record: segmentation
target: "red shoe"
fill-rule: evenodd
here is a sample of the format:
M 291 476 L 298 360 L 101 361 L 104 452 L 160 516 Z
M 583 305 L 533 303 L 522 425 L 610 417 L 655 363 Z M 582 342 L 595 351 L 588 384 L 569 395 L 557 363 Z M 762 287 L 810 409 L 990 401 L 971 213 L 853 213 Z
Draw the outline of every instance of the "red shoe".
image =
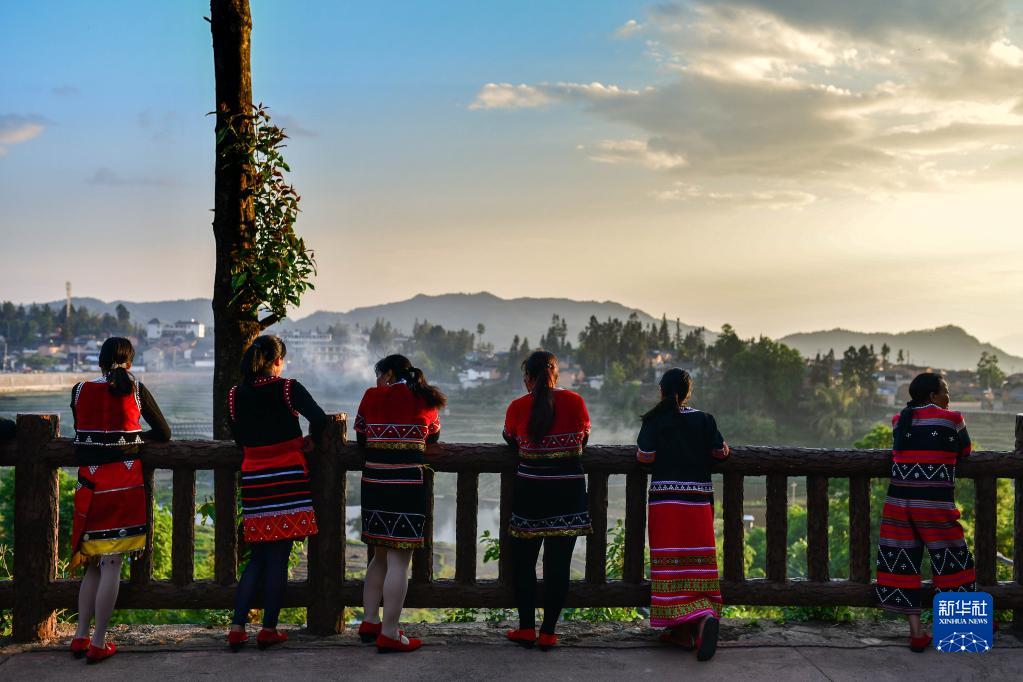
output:
M 921 653 L 927 650 L 932 642 L 932 636 L 925 634 L 918 637 L 910 637 L 910 650 L 916 653 Z
M 86 654 L 87 664 L 93 664 L 98 663 L 112 656 L 116 653 L 117 649 L 116 645 L 107 641 L 103 649 L 90 644 L 90 645 Z
M 245 631 L 233 631 L 233 630 L 228 633 L 227 641 L 230 648 L 233 652 L 237 652 L 242 648 L 249 638 Z
M 506 637 L 513 642 L 527 648 L 533 648 L 537 638 L 536 631 L 532 628 L 521 628 L 514 630 L 510 630 L 506 632 Z
M 382 623 L 371 623 L 364 621 L 359 625 L 358 634 L 361 641 L 366 644 L 374 643 L 377 637 L 381 633 Z
M 80 659 L 84 657 L 89 648 L 90 642 L 90 638 L 76 638 L 71 641 L 70 648 L 71 653 L 76 659 Z
M 557 635 L 553 633 L 545 633 L 541 631 L 538 638 L 537 643 L 538 646 L 541 650 L 546 651 L 557 645 L 558 641 Z
M 718 618 L 714 617 L 708 616 L 703 626 L 703 633 L 696 639 L 697 661 L 706 661 L 713 657 L 716 651 L 718 639 L 720 622 Z
M 408 643 L 403 643 L 401 639 L 402 635 L 399 635 L 399 639 L 392 639 L 381 634 L 377 638 L 375 643 L 379 654 L 380 653 L 411 652 L 421 647 L 423 643 L 420 639 L 410 637 L 406 637 Z
M 278 631 L 266 629 L 265 628 L 260 630 L 257 636 L 257 646 L 259 650 L 264 650 L 270 647 L 287 641 L 288 637 L 286 633 Z

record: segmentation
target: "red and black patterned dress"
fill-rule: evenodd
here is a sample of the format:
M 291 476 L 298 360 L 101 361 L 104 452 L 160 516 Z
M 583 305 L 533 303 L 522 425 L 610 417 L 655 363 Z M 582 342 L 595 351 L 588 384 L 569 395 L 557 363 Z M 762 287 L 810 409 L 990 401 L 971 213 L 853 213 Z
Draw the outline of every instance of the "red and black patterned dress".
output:
M 429 506 L 424 480 L 424 451 L 428 442 L 435 442 L 439 438 L 440 424 L 437 408 L 429 406 L 423 398 L 415 396 L 404 380 L 384 387 L 374 387 L 367 390 L 359 406 L 355 427 L 359 444 L 366 448 L 366 458 L 361 485 L 362 539 L 365 544 L 400 549 L 414 549 L 424 546 L 424 532 Z
M 921 612 L 921 567 L 924 545 L 929 551 L 935 589 L 941 591 L 974 591 L 976 577 L 974 559 L 965 541 L 963 529 L 959 522 L 960 514 L 954 499 L 956 466 L 959 458 L 970 455 L 972 446 L 962 414 L 932 404 L 913 409 L 911 428 L 899 428 L 899 414 L 892 418 L 894 443 L 891 479 L 882 514 L 878 552 L 876 592 L 881 609 L 916 615 Z
M 651 464 L 652 475 L 649 493 L 649 530 L 651 577 L 651 626 L 656 628 L 671 627 L 708 616 L 719 616 L 722 603 L 716 557 L 713 510 L 713 490 L 710 467 L 714 460 L 727 458 L 729 449 L 710 414 L 686 406 L 679 410 L 655 414 L 644 420 L 638 439 L 637 460 Z
M 71 569 L 75 568 L 94 556 L 142 552 L 146 546 L 149 519 L 141 464 L 136 457 L 144 440 L 170 440 L 170 430 L 152 396 L 142 384 L 135 382 L 134 391 L 126 395 L 113 395 L 105 378 L 99 378 L 92 381 L 80 383 L 73 388 L 71 405 L 76 431 L 74 443 L 79 469 L 74 504 Z M 141 426 L 142 418 L 153 428 L 144 434 Z
M 527 394 L 513 401 L 508 408 L 503 436 L 508 442 L 517 446 L 519 460 L 514 483 L 512 511 L 508 532 L 515 538 L 530 538 L 589 535 L 592 529 L 581 457 L 590 429 L 590 419 L 584 400 L 575 392 L 556 388 L 553 393 L 555 407 L 552 427 L 540 442 L 532 442 L 526 432 L 534 396 Z
M 318 532 L 309 483 L 307 462 L 302 450 L 303 437 L 299 414 L 309 421 L 311 434 L 316 435 L 326 422 L 326 415 L 303 386 L 296 380 L 277 377 L 262 377 L 233 387 L 229 393 L 229 413 L 232 432 L 244 455 L 241 471 L 241 491 L 244 538 L 247 543 L 269 542 L 303 538 Z

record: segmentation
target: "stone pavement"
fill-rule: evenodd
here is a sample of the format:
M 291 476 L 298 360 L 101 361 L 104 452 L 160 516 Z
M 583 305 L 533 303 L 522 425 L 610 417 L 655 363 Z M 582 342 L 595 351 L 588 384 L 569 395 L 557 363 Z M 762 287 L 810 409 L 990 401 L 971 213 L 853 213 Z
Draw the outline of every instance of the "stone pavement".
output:
M 212 677 L 228 680 L 294 679 L 473 680 L 620 680 L 638 676 L 669 679 L 834 680 L 904 680 L 911 679 L 972 680 L 989 678 L 1018 679 L 1023 669 L 1023 642 L 1010 632 L 997 635 L 995 649 L 985 654 L 914 654 L 905 647 L 901 624 L 857 624 L 803 623 L 780 625 L 769 622 L 729 620 L 722 629 L 722 643 L 713 661 L 698 664 L 693 654 L 656 643 L 649 629 L 639 625 L 570 623 L 564 626 L 563 646 L 548 652 L 522 649 L 502 641 L 500 628 L 482 624 L 409 625 L 406 630 L 428 641 L 421 651 L 405 655 L 378 655 L 373 647 L 360 645 L 353 633 L 322 639 L 311 638 L 296 630 L 285 647 L 260 653 L 254 646 L 234 655 L 224 647 L 221 631 L 187 626 L 138 626 L 117 629 L 111 638 L 122 646 L 121 653 L 100 665 L 88 666 L 69 657 L 63 642 L 29 647 L 0 646 L 0 680 L 88 679 L 199 679 Z

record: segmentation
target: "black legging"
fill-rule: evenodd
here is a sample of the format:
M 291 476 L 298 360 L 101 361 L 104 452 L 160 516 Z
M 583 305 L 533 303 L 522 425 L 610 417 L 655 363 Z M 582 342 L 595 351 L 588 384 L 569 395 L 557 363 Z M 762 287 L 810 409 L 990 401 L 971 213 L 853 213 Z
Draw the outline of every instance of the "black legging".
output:
M 235 601 L 234 625 L 243 625 L 247 623 L 247 617 L 251 602 L 257 591 L 262 587 L 263 595 L 263 619 L 262 624 L 264 628 L 276 628 L 288 579 L 288 562 L 293 542 L 292 540 L 279 540 L 281 541 L 252 543 L 250 559 L 238 584 Z
M 544 546 L 543 568 L 544 578 L 544 619 L 540 629 L 543 633 L 554 634 L 556 625 L 565 602 L 569 585 L 571 560 L 577 537 L 512 538 L 512 548 L 513 579 L 521 629 L 535 628 L 536 590 L 536 565 L 542 542 Z

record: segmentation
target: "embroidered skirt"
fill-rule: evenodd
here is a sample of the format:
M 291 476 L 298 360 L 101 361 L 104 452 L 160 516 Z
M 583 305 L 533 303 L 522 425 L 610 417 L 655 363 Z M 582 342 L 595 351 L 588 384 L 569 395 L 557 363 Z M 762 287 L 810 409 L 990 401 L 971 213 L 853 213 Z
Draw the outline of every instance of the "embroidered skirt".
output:
M 302 452 L 302 438 L 296 438 L 285 442 L 269 446 L 245 447 L 241 473 L 241 491 L 244 538 L 247 543 L 254 543 L 303 538 L 318 533 L 316 517 L 312 502 L 305 456 Z
M 710 483 L 664 482 L 660 484 L 656 482 L 650 487 L 649 526 L 651 581 L 651 626 L 655 628 L 671 627 L 708 616 L 719 616 L 722 605 L 716 557 L 713 515 L 712 489 Z M 688 490 L 676 489 L 679 483 L 690 486 Z
M 148 520 L 141 462 L 130 459 L 96 465 L 79 467 L 74 503 L 71 570 L 78 567 L 92 557 L 140 552 L 146 548 Z
M 367 458 L 361 481 L 362 540 L 365 544 L 398 549 L 415 549 L 425 546 L 424 532 L 429 507 L 424 480 L 424 464 L 396 461 L 389 462 L 371 461 Z
M 578 456 L 558 459 L 530 459 L 520 461 L 514 480 L 512 514 L 509 524 L 509 532 L 513 537 L 526 538 L 588 535 L 592 531 L 583 469 Z

